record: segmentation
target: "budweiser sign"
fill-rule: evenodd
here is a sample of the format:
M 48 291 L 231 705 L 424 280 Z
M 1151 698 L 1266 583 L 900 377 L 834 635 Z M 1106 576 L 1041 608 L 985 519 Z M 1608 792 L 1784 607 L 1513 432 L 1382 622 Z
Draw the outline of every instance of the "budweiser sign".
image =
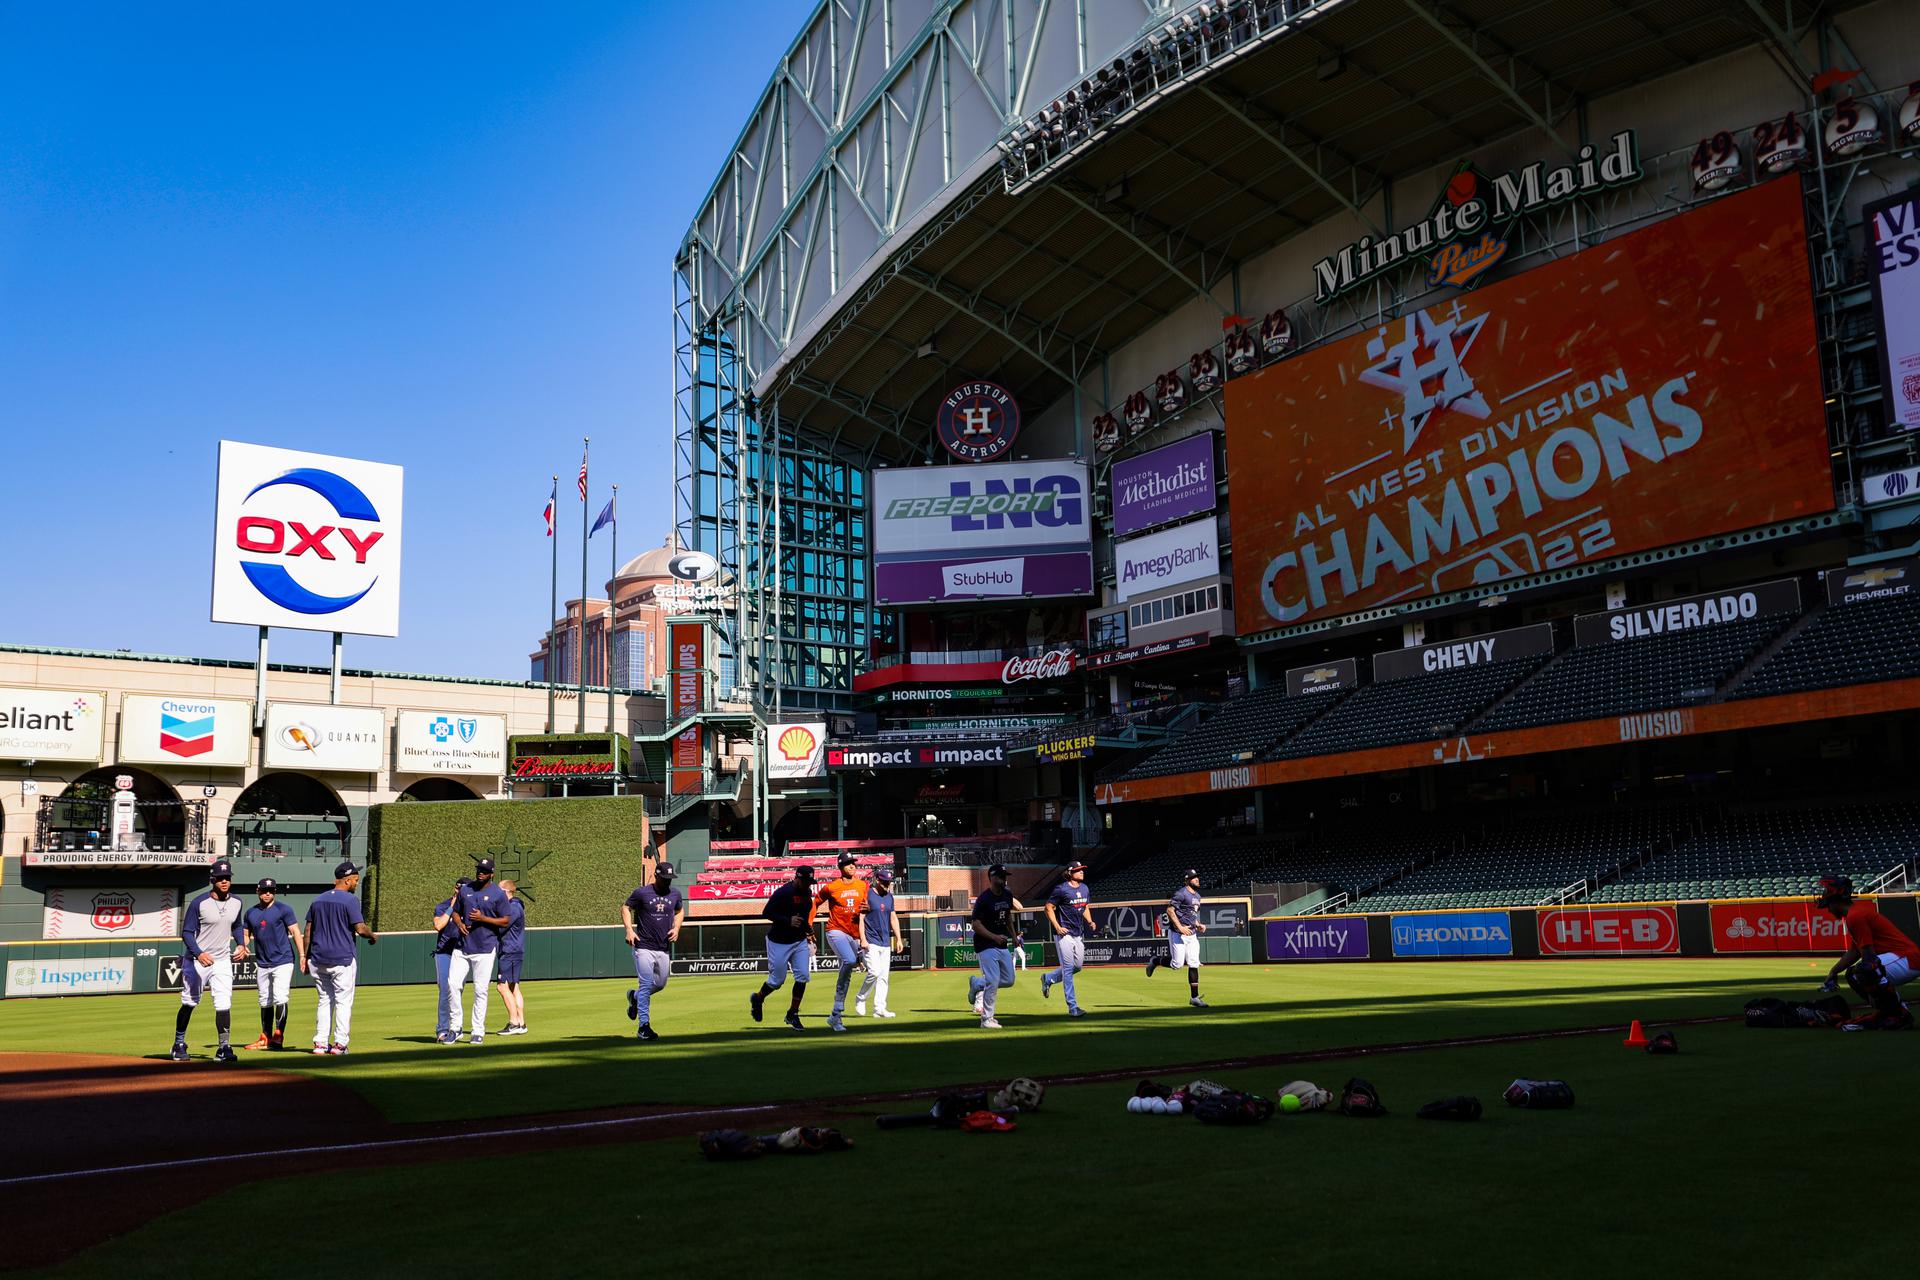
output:
M 1029 680 L 1050 680 L 1065 677 L 1073 672 L 1076 662 L 1074 650 L 1062 647 L 1034 657 L 1013 656 L 1007 659 L 1002 671 L 1002 683 L 1009 685 Z

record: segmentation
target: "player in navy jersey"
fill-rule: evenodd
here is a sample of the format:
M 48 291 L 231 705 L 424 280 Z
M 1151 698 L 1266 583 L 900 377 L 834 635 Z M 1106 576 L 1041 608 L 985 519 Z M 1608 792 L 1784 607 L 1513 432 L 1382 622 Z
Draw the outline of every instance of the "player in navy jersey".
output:
M 1209 1008 L 1199 991 L 1201 937 L 1207 926 L 1200 920 L 1201 901 L 1199 872 L 1189 868 L 1184 874 L 1182 887 L 1173 894 L 1163 914 L 1168 927 L 1169 953 L 1168 967 L 1187 969 L 1190 991 L 1189 1005 L 1198 1008 Z M 1162 963 L 1157 955 L 1147 962 L 1146 973 L 1150 978 Z
M 435 1041 L 442 1045 L 452 1045 L 457 1041 L 450 1027 L 448 991 L 452 955 L 459 946 L 461 931 L 454 909 L 462 892 L 471 884 L 471 878 L 463 875 L 456 879 L 452 896 L 436 905 L 433 911 L 433 926 L 436 932 L 434 954 L 437 982 Z
M 682 894 L 672 886 L 677 871 L 672 864 L 663 860 L 656 863 L 653 883 L 639 885 L 620 906 L 626 941 L 633 950 L 637 988 L 627 993 L 627 1015 L 637 1022 L 636 1035 L 640 1041 L 653 1041 L 660 1038 L 651 1025 L 651 999 L 669 983 L 672 944 L 677 941 L 686 911 Z
M 503 878 L 500 888 L 505 897 L 503 913 L 508 922 L 500 934 L 498 963 L 495 975 L 496 985 L 508 1014 L 508 1022 L 501 1035 L 523 1035 L 527 1033 L 524 1002 L 520 987 L 525 945 L 524 906 L 517 896 L 517 882 Z
M 1016 974 L 1011 948 L 1021 943 L 1015 934 L 1014 915 L 1023 908 L 1007 887 L 1007 869 L 996 863 L 988 868 L 989 886 L 974 901 L 971 920 L 981 974 L 969 979 L 969 1003 L 980 1017 L 982 1029 L 999 1029 L 996 1015 L 998 989 L 1014 986 Z
M 483 858 L 476 861 L 472 883 L 456 898 L 455 915 L 461 926 L 461 941 L 450 960 L 448 986 L 448 1029 L 458 1038 L 460 1034 L 464 988 L 470 975 L 474 989 L 468 1041 L 476 1045 L 484 1043 L 489 999 L 489 984 L 498 955 L 500 936 L 509 923 L 505 913 L 506 896 L 492 880 L 495 868 L 492 859 Z
M 1077 999 L 1075 977 L 1084 966 L 1084 943 L 1086 936 L 1094 931 L 1089 910 L 1090 892 L 1085 883 L 1085 864 L 1076 860 L 1068 864 L 1063 881 L 1054 888 L 1045 905 L 1046 918 L 1053 933 L 1059 960 L 1058 968 L 1041 976 L 1042 997 L 1050 997 L 1052 985 L 1061 985 L 1070 1017 L 1084 1016 Z
M 785 1023 L 794 1030 L 803 1030 L 800 1009 L 811 973 L 812 939 L 809 920 L 814 903 L 814 874 L 812 866 L 795 867 L 793 878 L 776 890 L 761 913 L 769 922 L 766 944 L 768 959 L 768 977 L 750 998 L 750 1015 L 756 1023 L 762 1021 L 764 999 L 784 984 L 790 971 L 793 978 L 793 991 Z
M 888 1007 L 891 959 L 905 948 L 897 917 L 896 900 L 892 892 L 894 874 L 891 868 L 881 867 L 876 871 L 868 894 L 863 922 L 865 949 L 861 954 L 864 973 L 855 998 L 854 1009 L 856 1015 L 865 1015 L 870 995 L 874 1016 L 885 1019 L 896 1017 Z
M 312 1052 L 316 1056 L 347 1054 L 357 973 L 357 939 L 364 938 L 371 944 L 378 944 L 378 935 L 365 923 L 357 893 L 361 870 L 349 860 L 335 867 L 334 887 L 313 900 L 306 915 L 307 969 L 316 991 L 316 1027 Z
M 294 911 L 278 899 L 279 885 L 269 876 L 256 882 L 257 905 L 248 908 L 243 917 L 245 932 L 252 939 L 261 1021 L 261 1036 L 245 1048 L 281 1050 L 284 1045 L 284 1034 L 289 1012 L 290 988 L 296 960 L 304 961 L 304 944 Z

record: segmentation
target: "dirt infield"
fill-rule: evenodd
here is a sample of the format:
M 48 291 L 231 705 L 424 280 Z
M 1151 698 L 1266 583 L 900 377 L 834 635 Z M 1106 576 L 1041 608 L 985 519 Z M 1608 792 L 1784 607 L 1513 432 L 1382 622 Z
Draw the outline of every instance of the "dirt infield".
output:
M 202 1063 L 84 1055 L 0 1053 L 0 1110 L 12 1121 L 0 1150 L 0 1188 L 12 1227 L 0 1270 L 43 1266 L 242 1183 L 282 1174 L 330 1171 L 349 1178 L 355 1169 L 453 1158 L 468 1143 L 510 1139 L 521 1150 L 673 1137 L 719 1126 L 769 1131 L 797 1123 L 851 1123 L 937 1093 L 926 1088 L 741 1106 L 645 1106 L 501 1118 L 458 1125 L 391 1124 L 347 1086 L 286 1071 L 224 1071 Z M 1073 1085 L 1179 1073 L 1202 1073 L 1621 1032 L 1611 1025 L 1438 1040 L 1342 1047 L 1225 1060 L 1117 1067 L 1095 1073 L 1042 1077 L 1050 1085 Z M 1660 1023 L 1676 1027 L 1729 1020 L 1717 1017 Z

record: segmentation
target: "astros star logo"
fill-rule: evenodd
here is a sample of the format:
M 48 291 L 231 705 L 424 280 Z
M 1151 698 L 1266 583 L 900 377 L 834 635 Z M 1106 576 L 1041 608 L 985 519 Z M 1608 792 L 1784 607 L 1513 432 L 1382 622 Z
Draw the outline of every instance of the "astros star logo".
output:
M 1392 326 L 1383 326 L 1368 344 L 1367 353 L 1376 362 L 1359 373 L 1359 381 L 1397 393 L 1403 401 L 1399 418 L 1403 431 L 1403 454 L 1411 451 L 1425 425 L 1438 413 L 1451 409 L 1481 420 L 1490 417 L 1490 408 L 1464 367 L 1464 361 L 1488 319 L 1487 313 L 1467 318 L 1457 300 L 1439 319 L 1426 309 L 1402 318 L 1399 340 L 1388 346 Z M 1390 409 L 1384 421 L 1391 422 L 1395 416 Z

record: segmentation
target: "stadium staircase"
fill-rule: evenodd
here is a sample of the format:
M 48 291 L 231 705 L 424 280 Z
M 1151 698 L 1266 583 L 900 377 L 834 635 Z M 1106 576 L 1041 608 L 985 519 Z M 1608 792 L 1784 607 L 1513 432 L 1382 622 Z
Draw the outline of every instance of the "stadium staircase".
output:
M 1362 686 L 1352 691 L 1273 750 L 1268 759 L 1287 759 L 1359 750 L 1451 736 L 1471 723 L 1484 709 L 1539 669 L 1548 659 L 1543 656 L 1533 656 Z
M 1258 758 L 1331 707 L 1343 695 L 1329 695 L 1289 697 L 1283 684 L 1255 691 L 1223 707 L 1197 727 L 1117 776 L 1121 781 L 1223 767 Z
M 1893 598 L 1834 606 L 1810 615 L 1807 622 L 1730 689 L 1730 696 L 1738 698 L 1766 696 L 1863 683 L 1920 677 L 1920 597 Z

